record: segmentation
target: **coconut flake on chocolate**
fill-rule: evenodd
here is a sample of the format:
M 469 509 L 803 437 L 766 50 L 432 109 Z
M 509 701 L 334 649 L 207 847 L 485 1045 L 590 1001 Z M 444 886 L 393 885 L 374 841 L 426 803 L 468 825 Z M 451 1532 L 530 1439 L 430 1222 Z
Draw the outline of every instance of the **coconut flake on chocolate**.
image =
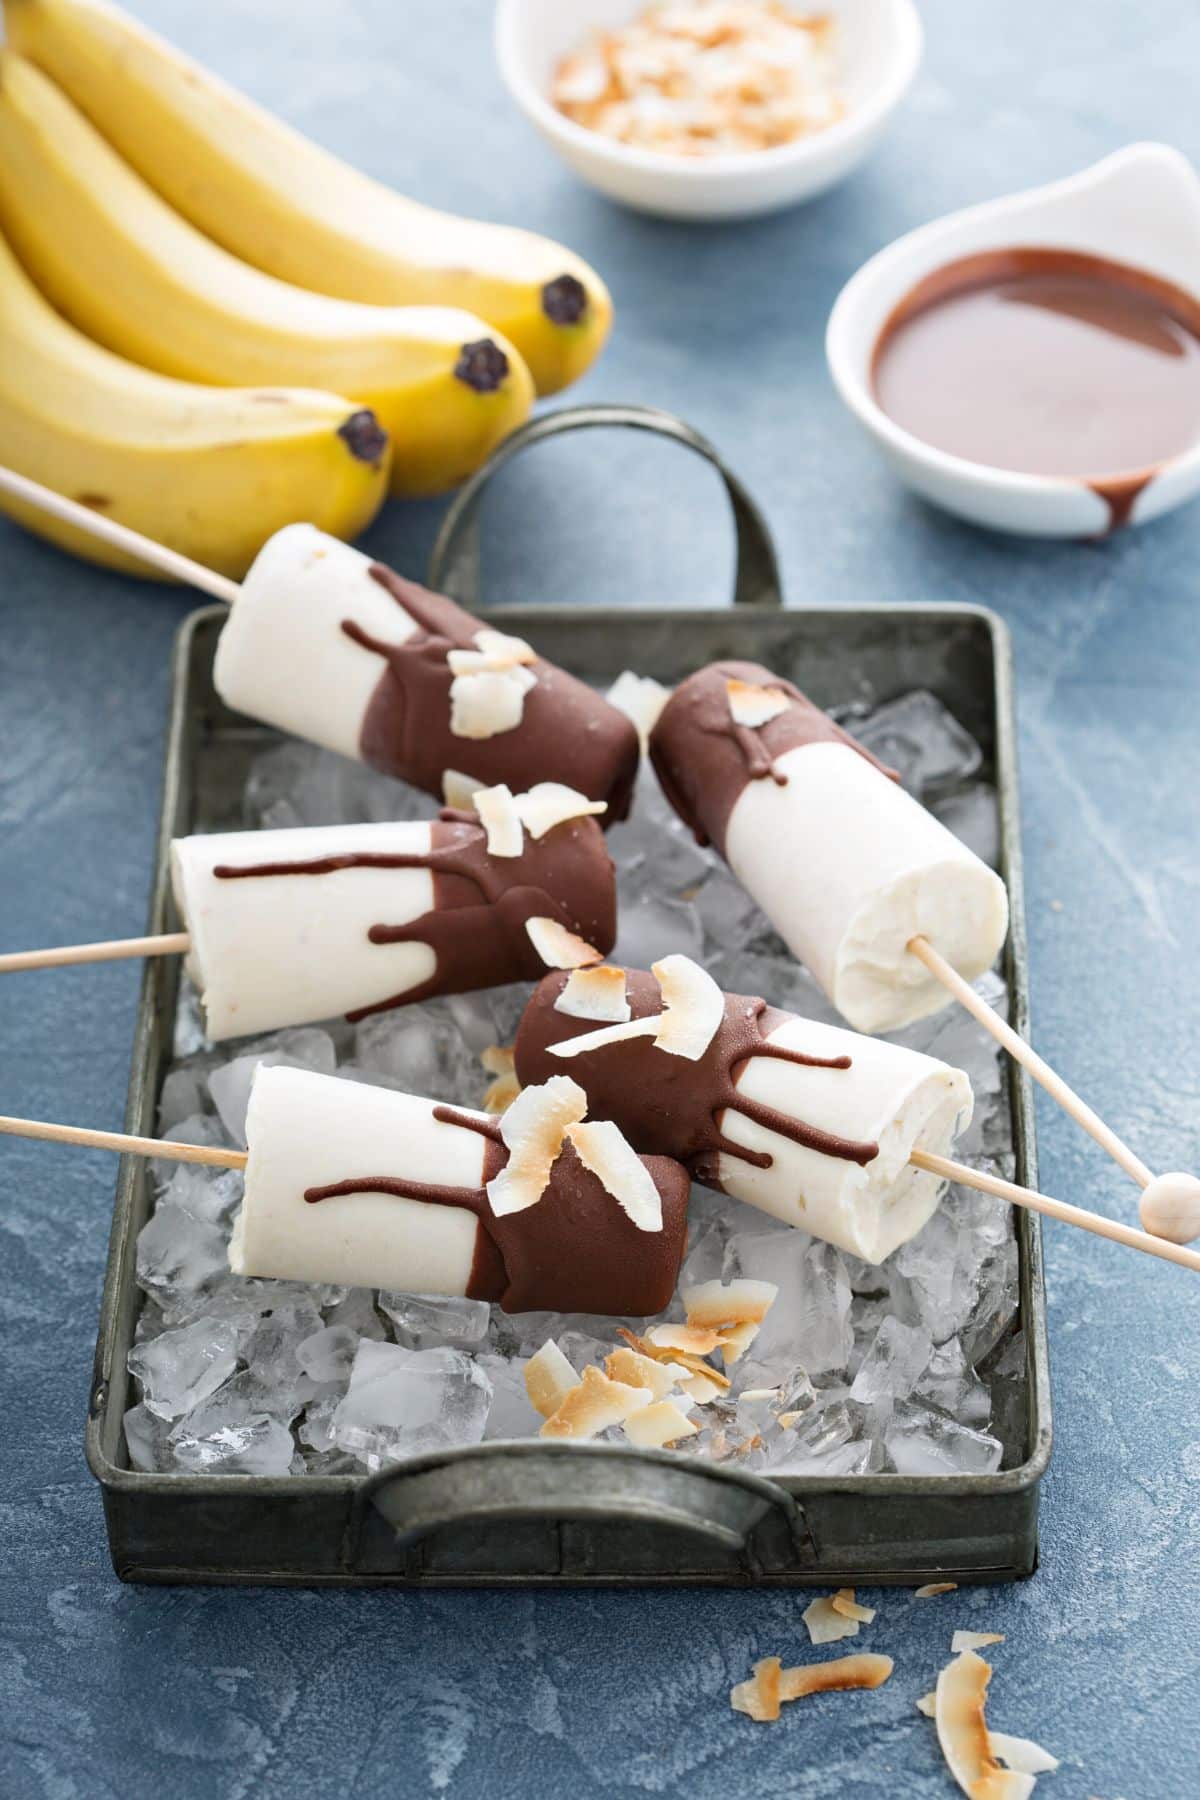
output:
M 968 1630 L 956 1630 L 953 1635 L 951 1643 L 951 1652 L 956 1655 L 964 1651 L 972 1651 L 1005 1642 L 1004 1634 L 973 1632 Z
M 548 1046 L 549 1053 L 564 1058 L 568 1058 L 626 1040 L 647 1036 L 656 1036 L 661 1022 L 661 1015 L 652 1015 L 647 1017 L 611 1025 Z
M 702 1059 L 724 1020 L 725 996 L 710 974 L 686 956 L 673 954 L 652 965 L 652 972 L 659 984 L 665 1010 L 655 1040 L 657 1048 L 692 1061 Z
M 508 1162 L 486 1186 L 493 1213 L 501 1218 L 538 1203 L 550 1181 L 551 1169 L 560 1152 L 567 1129 L 586 1116 L 587 1098 L 582 1088 L 568 1077 L 557 1075 L 544 1084 L 524 1089 L 503 1114 L 499 1132 L 509 1152 Z
M 751 729 L 760 727 L 787 710 L 791 703 L 788 695 L 781 688 L 748 683 L 736 678 L 727 678 L 725 683 L 731 715 L 736 724 Z
M 575 1370 L 553 1338 L 546 1340 L 527 1362 L 524 1374 L 526 1392 L 531 1403 L 543 1418 L 549 1418 L 557 1411 L 566 1397 L 578 1384 L 578 1377 Z
M 670 1399 L 663 1398 L 633 1413 L 623 1424 L 623 1429 L 629 1440 L 639 1448 L 664 1448 L 697 1433 L 699 1429 Z
M 442 787 L 443 801 L 446 807 L 456 810 L 469 812 L 475 810 L 474 797 L 485 784 L 474 778 L 454 769 L 448 768 L 442 771 Z
M 650 735 L 672 691 L 653 678 L 640 676 L 630 670 L 625 670 L 618 677 L 606 695 L 609 702 L 631 720 L 638 732 L 644 753 Z
M 580 1383 L 566 1394 L 556 1410 L 541 1427 L 540 1435 L 549 1438 L 588 1439 L 614 1425 L 622 1424 L 633 1412 L 651 1404 L 650 1390 L 613 1381 L 594 1365 L 584 1369 Z
M 860 1623 L 872 1623 L 876 1616 L 876 1609 L 864 1606 L 856 1602 L 854 1589 L 840 1589 L 831 1597 L 831 1605 L 833 1610 L 842 1616 Z
M 572 971 L 554 1003 L 555 1010 L 569 1016 L 604 1022 L 623 1023 L 630 1019 L 630 1007 L 626 994 L 625 971 L 610 964 Z
M 605 1371 L 611 1379 L 631 1386 L 648 1388 L 655 1400 L 664 1399 L 676 1385 L 676 1376 L 672 1371 L 672 1365 L 658 1362 L 630 1348 L 619 1348 L 608 1355 L 605 1361 Z
M 636 1227 L 642 1231 L 655 1232 L 663 1229 L 661 1196 L 649 1170 L 611 1120 L 572 1125 L 566 1134 L 583 1164 L 615 1199 Z
M 557 920 L 549 917 L 537 916 L 526 920 L 525 929 L 536 952 L 548 968 L 568 970 L 595 965 L 603 961 L 602 954 L 578 935 L 571 932 Z
M 833 1608 L 832 1596 L 824 1595 L 812 1601 L 802 1614 L 812 1645 L 817 1646 L 859 1634 L 859 1624 L 857 1620 L 845 1616 Z
M 528 670 L 515 665 L 509 668 L 483 670 L 456 675 L 450 687 L 451 716 L 450 731 L 454 736 L 474 740 L 484 740 L 516 729 L 522 721 L 525 694 L 537 680 Z
M 558 825 L 576 818 L 600 815 L 607 811 L 607 802 L 593 800 L 564 784 L 552 781 L 537 783 L 515 799 L 516 808 L 525 827 L 533 837 L 539 839 Z
M 524 843 L 523 824 L 511 791 L 505 783 L 477 790 L 473 798 L 474 808 L 487 833 L 487 849 L 490 856 L 502 858 L 517 858 L 522 854 Z
M 935 1719 L 939 1741 L 950 1773 L 970 1800 L 1026 1800 L 1036 1782 L 1033 1776 L 1003 1769 L 994 1750 L 985 1717 L 986 1694 L 992 1671 L 991 1666 L 969 1649 L 957 1657 L 940 1672 L 936 1690 Z
M 474 634 L 474 641 L 479 651 L 493 660 L 496 666 L 506 666 L 514 664 L 531 664 L 537 661 L 537 652 L 524 640 L 514 635 L 505 634 L 489 627 L 482 627 Z

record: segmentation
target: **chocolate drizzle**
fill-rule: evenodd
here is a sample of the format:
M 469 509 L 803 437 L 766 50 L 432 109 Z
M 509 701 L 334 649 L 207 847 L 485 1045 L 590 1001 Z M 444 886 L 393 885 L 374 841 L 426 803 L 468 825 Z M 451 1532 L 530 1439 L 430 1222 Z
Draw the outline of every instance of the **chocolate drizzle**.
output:
M 485 1187 L 505 1165 L 508 1155 L 497 1120 L 438 1104 L 432 1111 L 436 1121 L 476 1132 L 486 1140 L 481 1186 L 473 1188 L 431 1184 L 393 1176 L 363 1176 L 305 1190 L 304 1199 L 311 1204 L 341 1195 L 374 1192 L 465 1210 L 473 1214 L 478 1227 L 466 1297 L 498 1301 L 506 1311 L 559 1310 L 643 1317 L 663 1310 L 672 1295 L 686 1243 L 688 1176 L 679 1164 L 663 1157 L 643 1157 L 663 1201 L 663 1230 L 651 1234 L 639 1230 L 567 1143 L 554 1163 L 547 1189 L 533 1206 L 499 1218 L 493 1213 Z
M 528 935 L 526 924 L 532 917 L 552 917 L 606 954 L 616 938 L 616 908 L 613 869 L 601 831 L 590 816 L 565 821 L 537 839 L 525 833 L 521 855 L 503 859 L 489 855 L 485 831 L 473 814 L 445 809 L 430 827 L 430 850 L 410 853 L 347 852 L 309 860 L 214 866 L 216 879 L 241 879 L 325 875 L 356 868 L 387 870 L 419 868 L 431 871 L 434 908 L 403 924 L 374 923 L 366 934 L 373 945 L 420 942 L 434 951 L 434 970 L 426 980 L 347 1014 L 349 1022 L 440 994 L 458 993 L 542 976 L 545 968 Z
M 579 1024 L 554 1009 L 567 977 L 561 972 L 546 976 L 530 1000 L 518 1030 L 514 1054 L 518 1079 L 525 1085 L 542 1082 L 553 1073 L 569 1072 L 586 1091 L 591 1114 L 614 1120 L 637 1150 L 672 1156 L 683 1162 L 696 1179 L 719 1189 L 718 1158 L 722 1153 L 762 1169 L 772 1166 L 772 1155 L 731 1142 L 722 1129 L 725 1113 L 734 1111 L 794 1143 L 823 1155 L 864 1165 L 877 1157 L 879 1145 L 831 1134 L 796 1117 L 750 1099 L 739 1091 L 738 1081 L 748 1059 L 762 1057 L 801 1066 L 848 1070 L 851 1058 L 820 1059 L 767 1040 L 789 1017 L 758 998 L 726 995 L 723 1020 L 704 1055 L 695 1062 L 664 1053 L 648 1038 L 628 1038 L 565 1060 L 551 1054 L 551 1046 L 579 1034 Z M 654 976 L 642 971 L 626 971 L 626 986 L 633 1019 L 646 1017 L 661 1010 L 661 992 Z
M 899 778 L 790 683 L 759 665 L 732 661 L 708 665 L 684 681 L 667 702 L 650 736 L 650 756 L 667 799 L 702 844 L 712 842 L 723 854 L 729 817 L 749 782 L 770 777 L 777 785 L 786 785 L 787 775 L 776 767 L 779 758 L 792 749 L 820 743 L 839 743 L 851 748 L 892 780 Z M 789 707 L 755 729 L 740 724 L 733 718 L 727 686 L 729 680 L 781 690 L 789 699 Z
M 366 709 L 359 737 L 359 752 L 366 763 L 440 797 L 444 771 L 455 768 L 487 785 L 507 783 L 514 792 L 525 791 L 541 780 L 554 779 L 607 804 L 606 826 L 627 816 L 639 758 L 637 732 L 629 719 L 588 686 L 539 657 L 525 668 L 537 678 L 524 697 L 520 724 L 486 739 L 466 739 L 450 732 L 450 690 L 455 677 L 446 660 L 451 649 L 473 649 L 481 623 L 450 600 L 402 578 L 381 564 L 372 564 L 369 573 L 417 627 L 406 640 L 392 644 L 349 617 L 341 622 L 342 634 L 384 663 L 383 671 Z

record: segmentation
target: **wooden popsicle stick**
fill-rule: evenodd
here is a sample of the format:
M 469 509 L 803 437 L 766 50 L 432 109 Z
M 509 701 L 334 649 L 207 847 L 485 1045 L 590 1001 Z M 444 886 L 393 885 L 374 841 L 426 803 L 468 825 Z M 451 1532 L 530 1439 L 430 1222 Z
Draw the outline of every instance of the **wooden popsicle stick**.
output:
M 75 1144 L 176 1161 L 241 1170 L 246 1167 L 249 1153 L 221 1147 L 184 1143 L 19 1118 L 0 1116 L 0 1134 L 18 1135 L 42 1140 Z
M 906 947 L 992 1036 L 1113 1159 L 1139 1187 L 1146 1188 L 1154 1178 L 1152 1171 L 1044 1060 L 977 992 L 921 934 L 911 939 Z
M 0 465 L 0 490 L 98 538 L 186 584 L 194 586 L 229 605 L 235 604 L 240 591 L 239 584 L 134 530 L 7 468 Z
M 955 1182 L 969 1186 L 1121 1244 L 1189 1269 L 1200 1271 L 1200 1253 L 1162 1238 L 1112 1220 L 945 1158 L 914 1150 L 908 1160 L 913 1166 Z
M 69 946 L 51 947 L 33 951 L 0 954 L 0 974 L 25 970 L 161 955 L 186 954 L 190 947 L 190 935 L 184 932 Z

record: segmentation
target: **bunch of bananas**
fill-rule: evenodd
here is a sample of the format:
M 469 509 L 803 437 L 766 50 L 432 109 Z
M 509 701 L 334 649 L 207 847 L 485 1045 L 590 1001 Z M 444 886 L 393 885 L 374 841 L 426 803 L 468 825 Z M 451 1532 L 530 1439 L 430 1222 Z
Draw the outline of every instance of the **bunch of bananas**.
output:
M 535 392 L 551 393 L 582 373 L 602 348 L 612 314 L 607 290 L 585 262 L 532 233 L 453 218 L 404 199 L 308 142 L 101 0 L 3 0 L 8 43 L 0 64 L 0 460 L 237 579 L 271 530 L 299 518 L 349 538 L 369 524 L 385 494 L 430 495 L 464 479 L 529 412 Z M 15 516 L 79 554 L 119 564 L 120 558 L 75 531 L 5 502 Z

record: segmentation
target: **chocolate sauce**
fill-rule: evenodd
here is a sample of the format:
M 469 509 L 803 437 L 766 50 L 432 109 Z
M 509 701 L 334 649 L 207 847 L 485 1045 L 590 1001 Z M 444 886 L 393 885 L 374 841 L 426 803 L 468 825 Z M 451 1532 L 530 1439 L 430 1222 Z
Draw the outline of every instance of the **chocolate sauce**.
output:
M 873 351 L 872 382 L 878 404 L 898 425 L 934 447 L 988 467 L 1077 480 L 1106 500 L 1114 527 L 1127 521 L 1136 498 L 1161 466 L 1200 442 L 1200 298 L 1139 269 L 1072 250 L 1016 247 L 965 257 L 928 274 L 890 313 Z
M 440 994 L 458 993 L 540 977 L 546 968 L 525 930 L 529 918 L 550 916 L 606 954 L 616 939 L 616 907 L 613 865 L 594 817 L 566 820 L 538 838 L 525 834 L 520 856 L 498 859 L 487 852 L 486 833 L 474 815 L 445 809 L 432 825 L 430 850 L 422 853 L 347 852 L 314 859 L 213 867 L 218 880 L 324 875 L 355 868 L 386 870 L 422 867 L 432 873 L 434 909 L 403 924 L 376 923 L 366 933 L 373 945 L 420 941 L 434 950 L 434 969 L 425 981 L 347 1014 L 349 1022 Z
M 775 767 L 778 759 L 790 749 L 829 741 L 848 745 L 891 779 L 899 778 L 793 686 L 759 665 L 732 661 L 711 664 L 686 679 L 669 699 L 650 736 L 650 756 L 667 799 L 702 844 L 712 842 L 723 854 L 729 817 L 749 782 L 770 777 L 779 785 L 786 785 L 786 775 Z M 733 719 L 727 686 L 729 680 L 781 690 L 789 698 L 788 708 L 757 728 L 742 727 Z
M 785 1138 L 822 1155 L 866 1165 L 878 1155 L 878 1145 L 835 1135 L 742 1095 L 736 1085 L 748 1059 L 758 1056 L 802 1066 L 847 1070 L 852 1062 L 846 1055 L 825 1061 L 765 1040 L 791 1015 L 771 1008 L 760 998 L 726 995 L 722 1022 L 703 1056 L 695 1062 L 664 1053 L 647 1037 L 624 1039 L 565 1060 L 551 1054 L 551 1046 L 579 1034 L 587 1026 L 554 1008 L 568 976 L 558 971 L 542 980 L 522 1016 L 515 1044 L 516 1072 L 523 1085 L 543 1082 L 553 1073 L 569 1073 L 586 1090 L 591 1115 L 614 1120 L 637 1150 L 671 1156 L 684 1163 L 696 1179 L 719 1189 L 718 1158 L 722 1153 L 763 1169 L 772 1166 L 772 1155 L 731 1142 L 721 1130 L 725 1112 L 737 1112 Z M 633 1019 L 661 1011 L 660 985 L 650 973 L 626 970 L 626 991 Z
M 686 1169 L 666 1157 L 643 1157 L 662 1200 L 663 1228 L 658 1232 L 642 1232 L 567 1144 L 554 1163 L 547 1188 L 535 1205 L 499 1218 L 492 1211 L 485 1187 L 508 1161 L 498 1121 L 439 1104 L 432 1113 L 435 1120 L 474 1131 L 486 1140 L 482 1184 L 477 1188 L 443 1186 L 388 1176 L 357 1177 L 305 1191 L 309 1204 L 345 1194 L 377 1192 L 472 1212 L 478 1224 L 467 1297 L 498 1301 L 507 1312 L 554 1310 L 643 1317 L 662 1311 L 671 1298 L 686 1245 L 688 1182 Z
M 524 696 L 520 725 L 486 739 L 467 739 L 451 733 L 450 688 L 455 677 L 445 658 L 455 648 L 474 649 L 480 622 L 450 601 L 376 563 L 369 572 L 418 627 L 403 643 L 389 643 L 348 618 L 340 626 L 345 636 L 383 661 L 383 671 L 366 709 L 359 740 L 360 756 L 370 765 L 440 797 L 444 770 L 455 768 L 489 786 L 504 782 L 515 792 L 524 792 L 541 780 L 554 779 L 607 804 L 604 826 L 619 822 L 628 812 L 639 759 L 638 735 L 631 721 L 590 687 L 539 657 L 527 667 L 537 680 Z

